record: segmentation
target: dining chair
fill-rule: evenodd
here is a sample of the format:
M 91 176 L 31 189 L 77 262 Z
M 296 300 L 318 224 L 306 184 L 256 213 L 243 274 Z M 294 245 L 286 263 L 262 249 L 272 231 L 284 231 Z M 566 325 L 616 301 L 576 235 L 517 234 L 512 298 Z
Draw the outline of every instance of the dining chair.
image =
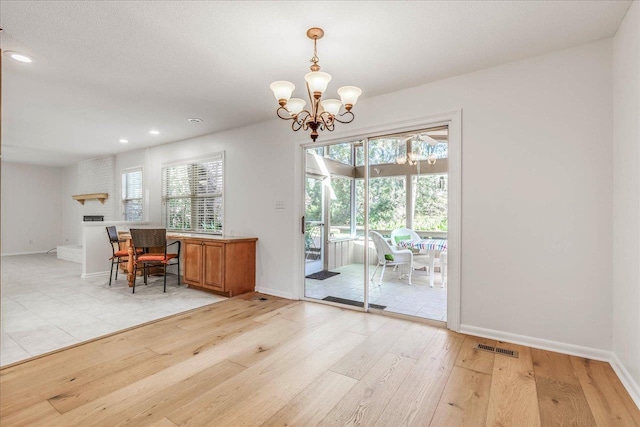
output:
M 134 258 L 133 287 L 132 293 L 135 293 L 137 266 L 142 265 L 144 276 L 144 283 L 147 284 L 148 270 L 149 266 L 159 266 L 163 267 L 164 284 L 164 292 L 166 292 L 166 270 L 167 266 L 174 265 L 178 265 L 178 287 L 180 284 L 180 257 L 181 241 L 176 241 L 167 245 L 166 233 L 166 229 L 130 229 L 132 244 L 136 252 Z M 167 247 L 177 244 L 177 253 L 167 253 Z M 150 252 L 153 250 L 157 250 L 157 248 L 163 248 L 163 252 Z M 140 254 L 136 251 L 141 250 Z
M 387 266 L 393 266 L 404 267 L 405 273 L 403 272 L 403 268 L 399 269 L 400 277 L 401 279 L 404 274 L 408 274 L 408 283 L 410 286 L 413 264 L 413 254 L 411 250 L 407 249 L 397 249 L 389 244 L 380 233 L 371 230 L 370 235 L 374 243 L 377 253 L 377 265 L 371 277 L 371 281 L 373 281 L 379 266 L 382 265 L 382 270 L 379 281 L 379 286 L 381 285 L 384 273 Z
M 126 242 L 125 240 L 121 240 L 118 235 L 117 230 L 115 226 L 110 226 L 105 228 L 106 229 L 112 251 L 110 275 L 109 286 L 111 286 L 113 274 L 113 270 L 114 264 L 116 267 L 115 279 L 117 282 L 118 276 L 119 264 L 126 263 L 128 262 L 128 249 L 120 249 L 120 243 Z

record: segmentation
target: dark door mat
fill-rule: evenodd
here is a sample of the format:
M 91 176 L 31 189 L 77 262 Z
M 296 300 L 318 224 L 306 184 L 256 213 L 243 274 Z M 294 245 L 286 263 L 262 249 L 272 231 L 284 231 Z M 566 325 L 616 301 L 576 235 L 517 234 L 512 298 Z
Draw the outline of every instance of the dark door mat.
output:
M 306 278 L 318 280 L 324 280 L 326 279 L 334 276 L 340 274 L 339 272 L 333 272 L 326 270 L 324 270 L 319 272 L 311 274 L 306 276 Z
M 352 300 L 335 297 L 331 296 L 326 296 L 328 297 L 323 298 L 323 300 L 333 302 L 349 305 L 361 307 L 365 306 L 364 305 L 364 303 L 359 301 Z M 375 304 L 369 304 L 370 309 L 371 308 L 383 310 L 387 307 L 386 306 Z

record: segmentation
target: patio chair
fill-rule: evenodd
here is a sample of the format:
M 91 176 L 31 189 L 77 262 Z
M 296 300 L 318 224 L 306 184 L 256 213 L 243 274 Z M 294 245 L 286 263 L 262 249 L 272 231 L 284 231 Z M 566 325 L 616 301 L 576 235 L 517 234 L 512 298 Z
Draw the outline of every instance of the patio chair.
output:
M 166 243 L 166 229 L 130 229 L 132 243 L 135 252 L 134 261 L 133 284 L 133 289 L 132 293 L 135 293 L 136 276 L 138 265 L 142 265 L 144 273 L 144 283 L 147 284 L 148 266 L 162 266 L 164 279 L 164 292 L 166 292 L 166 267 L 169 265 L 178 265 L 178 287 L 180 284 L 180 255 L 181 241 L 176 241 L 168 245 Z M 177 244 L 178 249 L 177 253 L 167 253 L 167 247 L 174 245 Z M 163 252 L 150 252 L 150 249 L 163 247 Z M 136 252 L 141 249 L 142 253 Z
M 400 279 L 404 274 L 408 275 L 408 284 L 411 285 L 411 278 L 413 263 L 413 254 L 411 250 L 407 249 L 398 249 L 392 246 L 384 239 L 382 235 L 374 231 L 371 231 L 370 235 L 374 243 L 377 253 L 377 264 L 371 279 L 373 281 L 379 266 L 382 265 L 382 270 L 379 281 L 379 286 L 381 286 L 384 273 L 387 266 L 399 266 Z
M 398 243 L 403 240 L 420 240 L 421 238 L 414 230 L 402 227 L 404 228 L 399 228 L 392 231 L 390 236 L 391 238 L 391 244 L 396 247 Z
M 404 227 L 393 230 L 391 233 L 391 243 L 393 246 L 397 246 L 399 242 L 405 240 L 409 240 L 413 241 L 422 239 L 414 230 L 407 228 Z M 421 269 L 427 270 L 429 262 L 428 263 L 429 258 L 428 254 L 418 249 L 410 249 L 414 255 L 414 262 L 419 263 Z

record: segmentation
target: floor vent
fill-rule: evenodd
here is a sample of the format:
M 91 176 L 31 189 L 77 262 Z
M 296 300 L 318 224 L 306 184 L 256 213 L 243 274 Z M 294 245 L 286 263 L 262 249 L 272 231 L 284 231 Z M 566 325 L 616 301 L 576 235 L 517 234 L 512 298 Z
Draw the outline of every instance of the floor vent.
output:
M 485 351 L 503 355 L 511 357 L 518 358 L 520 354 L 516 351 L 497 347 L 490 346 L 483 344 L 477 344 L 476 348 Z

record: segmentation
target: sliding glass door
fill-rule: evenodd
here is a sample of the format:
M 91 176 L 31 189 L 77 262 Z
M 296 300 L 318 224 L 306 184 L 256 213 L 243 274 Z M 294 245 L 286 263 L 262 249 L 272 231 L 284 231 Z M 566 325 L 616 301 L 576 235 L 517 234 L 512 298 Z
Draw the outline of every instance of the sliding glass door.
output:
M 305 252 L 305 297 L 368 309 L 446 321 L 447 294 L 446 289 L 447 260 L 448 176 L 448 126 L 431 128 L 369 138 L 363 141 L 341 142 L 305 149 Z

